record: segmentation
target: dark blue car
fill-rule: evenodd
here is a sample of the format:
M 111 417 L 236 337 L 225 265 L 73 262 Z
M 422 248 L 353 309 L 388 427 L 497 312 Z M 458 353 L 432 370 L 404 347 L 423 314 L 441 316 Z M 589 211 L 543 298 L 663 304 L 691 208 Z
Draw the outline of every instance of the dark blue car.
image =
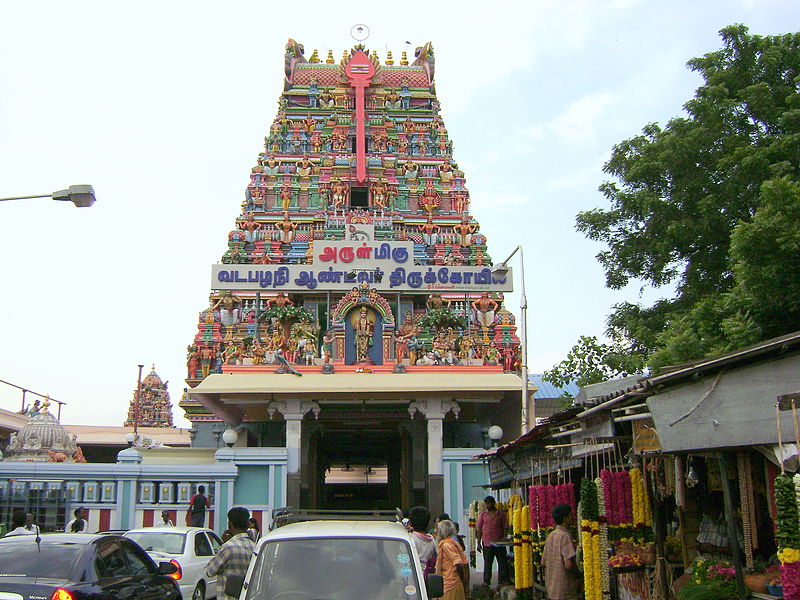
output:
M 180 600 L 181 596 L 177 582 L 170 576 L 176 569 L 171 563 L 161 563 L 157 566 L 145 551 L 132 540 L 116 535 L 78 534 L 58 534 L 6 536 L 0 540 L 0 596 L 25 600 Z

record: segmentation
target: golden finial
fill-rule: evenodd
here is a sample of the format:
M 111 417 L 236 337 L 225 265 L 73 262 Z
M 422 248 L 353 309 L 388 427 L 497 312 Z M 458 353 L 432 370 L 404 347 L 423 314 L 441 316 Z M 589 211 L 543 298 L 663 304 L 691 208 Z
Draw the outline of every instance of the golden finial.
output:
M 385 64 L 390 66 L 394 64 L 394 62 L 391 51 L 387 51 L 387 56 L 385 62 Z
M 320 63 L 320 61 L 317 49 L 314 49 L 311 56 L 309 60 L 310 63 Z
M 349 54 L 347 50 L 346 49 L 343 51 L 343 55 L 342 59 L 345 63 L 346 62 L 349 60 Z
M 401 56 L 400 65 L 403 66 L 408 66 L 408 62 L 407 53 L 406 51 L 403 51 Z
M 335 63 L 335 59 L 334 59 L 332 50 L 329 49 L 328 52 L 326 60 L 326 64 L 333 64 Z
M 379 60 L 378 57 L 377 51 L 375 50 L 373 50 L 371 55 L 371 59 L 374 60 Z

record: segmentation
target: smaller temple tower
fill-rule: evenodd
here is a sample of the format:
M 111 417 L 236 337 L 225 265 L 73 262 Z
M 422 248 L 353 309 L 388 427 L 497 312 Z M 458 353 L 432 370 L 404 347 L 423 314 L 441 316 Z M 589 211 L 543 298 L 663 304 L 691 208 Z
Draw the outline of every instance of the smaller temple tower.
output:
M 137 398 L 137 388 L 134 388 L 133 394 L 124 426 L 132 426 L 136 424 L 143 427 L 173 427 L 172 408 L 169 393 L 167 389 L 168 382 L 164 382 L 155 371 L 154 364 L 149 374 L 142 380 L 141 389 L 141 394 L 138 405 L 138 420 L 136 416 Z

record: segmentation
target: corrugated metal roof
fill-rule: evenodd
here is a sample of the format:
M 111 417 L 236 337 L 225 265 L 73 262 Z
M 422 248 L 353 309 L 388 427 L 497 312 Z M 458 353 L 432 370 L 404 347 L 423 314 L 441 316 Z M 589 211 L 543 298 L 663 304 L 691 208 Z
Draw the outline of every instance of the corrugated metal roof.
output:
M 543 380 L 543 374 L 529 374 L 529 379 L 538 389 L 534 395 L 534 399 L 553 398 L 557 398 L 562 397 L 566 391 L 571 397 L 575 397 L 579 391 L 579 387 L 574 382 L 570 382 L 566 387 L 558 387 L 548 382 Z

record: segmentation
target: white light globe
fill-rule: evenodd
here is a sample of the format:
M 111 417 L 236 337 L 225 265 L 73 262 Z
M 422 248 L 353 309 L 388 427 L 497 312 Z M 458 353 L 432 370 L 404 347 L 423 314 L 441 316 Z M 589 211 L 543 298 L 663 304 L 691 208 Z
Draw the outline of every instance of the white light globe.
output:
M 232 446 L 238 440 L 238 436 L 237 432 L 233 429 L 226 429 L 222 435 L 223 442 L 227 445 Z
M 500 440 L 503 436 L 503 432 L 502 428 L 496 425 L 494 425 L 488 428 L 488 435 L 491 440 L 496 441 Z

